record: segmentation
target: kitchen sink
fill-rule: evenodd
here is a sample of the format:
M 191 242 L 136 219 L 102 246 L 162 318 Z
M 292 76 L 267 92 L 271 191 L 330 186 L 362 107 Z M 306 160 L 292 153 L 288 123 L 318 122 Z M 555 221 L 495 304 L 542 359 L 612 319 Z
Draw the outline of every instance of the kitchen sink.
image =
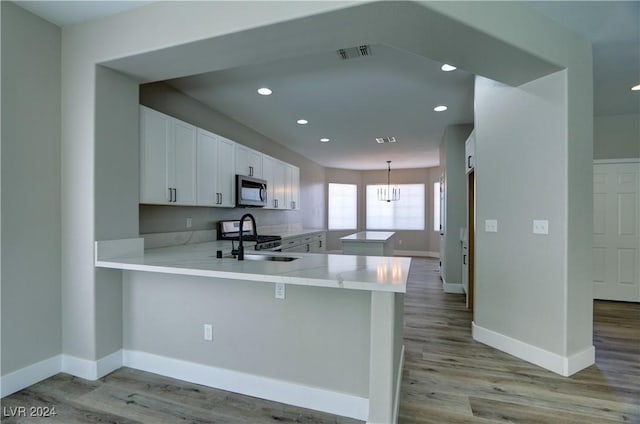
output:
M 287 262 L 289 262 L 298 259 L 297 257 L 277 256 L 264 255 L 244 254 L 244 260 L 261 261 Z M 227 255 L 223 258 L 231 258 L 236 259 L 236 256 L 232 255 Z

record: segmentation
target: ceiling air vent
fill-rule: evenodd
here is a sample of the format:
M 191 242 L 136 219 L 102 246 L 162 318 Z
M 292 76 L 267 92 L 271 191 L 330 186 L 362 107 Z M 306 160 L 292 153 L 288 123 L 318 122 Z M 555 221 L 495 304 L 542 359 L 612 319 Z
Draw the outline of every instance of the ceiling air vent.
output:
M 347 48 L 339 49 L 338 52 L 340 56 L 344 60 L 351 59 L 364 56 L 371 56 L 371 50 L 369 45 L 361 45 L 359 46 Z
M 383 138 L 376 138 L 376 142 L 380 144 L 387 143 L 394 143 L 396 142 L 396 138 L 394 137 L 385 137 Z

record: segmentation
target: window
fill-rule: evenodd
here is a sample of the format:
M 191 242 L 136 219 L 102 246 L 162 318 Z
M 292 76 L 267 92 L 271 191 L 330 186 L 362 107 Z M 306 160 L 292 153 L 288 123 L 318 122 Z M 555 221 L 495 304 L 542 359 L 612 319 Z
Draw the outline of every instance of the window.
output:
M 385 202 L 377 200 L 377 192 L 378 188 L 387 188 L 387 185 L 367 185 L 366 190 L 366 224 L 367 230 L 425 230 L 425 184 L 401 184 L 396 186 L 400 188 L 401 196 L 399 201 Z
M 357 186 L 354 184 L 347 184 L 329 183 L 328 190 L 328 230 L 355 230 L 357 227 Z
M 433 231 L 440 231 L 441 227 L 441 220 L 440 216 L 441 210 L 440 205 L 441 195 L 440 191 L 441 187 L 440 182 L 435 182 L 433 190 L 433 203 L 434 207 L 433 214 L 434 212 Z

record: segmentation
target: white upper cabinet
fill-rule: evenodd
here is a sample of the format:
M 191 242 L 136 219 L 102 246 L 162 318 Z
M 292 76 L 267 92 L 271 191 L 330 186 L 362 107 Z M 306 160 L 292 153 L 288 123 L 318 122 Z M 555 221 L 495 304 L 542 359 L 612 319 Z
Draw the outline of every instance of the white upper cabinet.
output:
M 475 131 L 472 131 L 465 143 L 465 169 L 467 174 L 473 171 L 475 167 Z
M 140 110 L 140 203 L 150 204 L 212 206 L 216 207 L 235 207 L 235 174 L 252 176 L 267 180 L 267 209 L 300 209 L 300 171 L 298 167 L 291 165 L 225 138 L 141 105 Z
M 245 146 L 236 143 L 236 151 L 235 149 L 236 160 L 235 173 L 241 175 L 250 176 L 258 178 L 263 178 L 263 154 Z
M 234 179 L 234 168 L 235 142 L 202 129 L 198 129 L 197 140 L 197 205 L 206 206 L 231 207 L 235 206 Z
M 196 178 L 196 127 L 148 108 L 140 106 L 140 203 L 160 204 L 195 205 Z
M 288 194 L 289 200 L 288 205 L 289 209 L 296 210 L 300 208 L 300 171 L 298 167 L 292 165 L 286 164 L 287 172 L 286 186 Z

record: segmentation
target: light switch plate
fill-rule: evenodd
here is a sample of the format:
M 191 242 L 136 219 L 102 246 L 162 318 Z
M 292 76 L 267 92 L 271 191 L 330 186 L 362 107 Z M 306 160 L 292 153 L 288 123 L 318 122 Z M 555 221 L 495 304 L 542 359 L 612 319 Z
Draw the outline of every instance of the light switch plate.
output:
M 485 220 L 485 232 L 498 232 L 498 221 L 496 220 Z
M 285 299 L 285 284 L 283 283 L 276 283 L 275 286 L 275 298 L 278 299 Z
M 549 234 L 548 225 L 548 220 L 533 220 L 533 233 L 536 234 L 547 235 Z

